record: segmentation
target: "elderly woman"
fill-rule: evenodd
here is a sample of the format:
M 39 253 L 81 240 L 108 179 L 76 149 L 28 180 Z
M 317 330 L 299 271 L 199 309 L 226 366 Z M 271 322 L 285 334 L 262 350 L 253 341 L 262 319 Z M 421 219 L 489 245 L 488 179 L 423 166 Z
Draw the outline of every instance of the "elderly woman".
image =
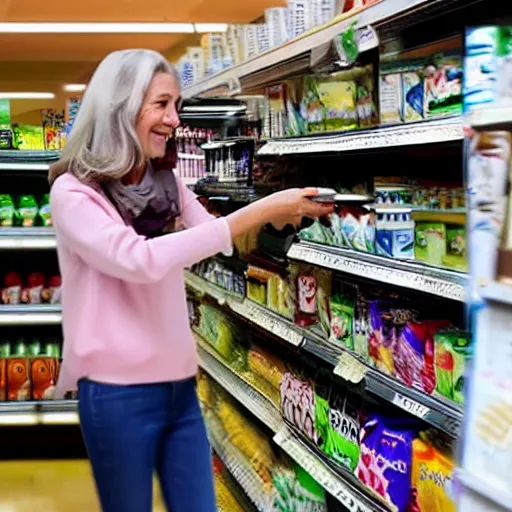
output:
M 78 387 L 80 421 L 103 512 L 150 512 L 152 508 L 152 476 L 156 470 L 167 509 L 173 512 L 211 512 L 216 511 L 208 441 L 195 390 L 197 366 L 196 348 L 189 328 L 183 270 L 205 258 L 232 250 L 232 238 L 269 222 L 279 226 L 299 222 L 303 216 L 316 217 L 329 213 L 331 208 L 307 199 L 317 193 L 316 189 L 290 189 L 273 194 L 226 217 L 216 219 L 209 215 L 171 169 L 153 168 L 151 161 L 164 156 L 167 141 L 179 124 L 180 86 L 175 72 L 159 53 L 143 50 L 128 50 L 111 53 L 101 62 L 89 84 L 61 160 L 50 170 L 51 204 L 60 267 L 63 278 L 63 319 L 64 339 L 63 362 L 57 394 Z M 186 229 L 175 233 L 169 227 L 178 216 Z

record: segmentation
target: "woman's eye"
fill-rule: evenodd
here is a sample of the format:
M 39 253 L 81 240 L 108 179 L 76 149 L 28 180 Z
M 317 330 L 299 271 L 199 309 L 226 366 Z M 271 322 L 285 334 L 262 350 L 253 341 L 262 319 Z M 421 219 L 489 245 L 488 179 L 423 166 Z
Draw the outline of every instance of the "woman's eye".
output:
M 162 108 L 166 108 L 168 103 L 168 101 L 166 100 L 164 101 L 159 101 L 158 103 Z

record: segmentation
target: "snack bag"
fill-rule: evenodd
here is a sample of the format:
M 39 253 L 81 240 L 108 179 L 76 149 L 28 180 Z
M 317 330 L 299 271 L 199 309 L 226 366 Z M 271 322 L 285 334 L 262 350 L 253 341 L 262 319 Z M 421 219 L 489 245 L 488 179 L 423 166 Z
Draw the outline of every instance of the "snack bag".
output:
M 248 367 L 251 371 L 264 379 L 276 389 L 279 390 L 284 375 L 286 371 L 285 365 L 277 356 L 258 345 L 254 344 L 253 343 L 248 353 Z
M 455 331 L 443 331 L 436 333 L 435 337 L 436 357 L 435 355 L 436 391 L 440 394 L 451 399 L 460 404 L 464 404 L 464 380 L 466 365 L 472 354 L 471 341 L 471 334 L 467 333 L 454 330 Z
M 292 278 L 295 280 L 296 294 L 295 323 L 301 327 L 307 327 L 316 324 L 318 319 L 317 314 L 317 292 L 318 288 L 317 275 L 315 268 L 307 265 L 301 265 L 293 267 Z
M 356 474 L 362 483 L 376 492 L 391 505 L 396 507 L 399 512 L 407 512 L 411 497 L 412 447 L 415 432 L 411 423 L 383 417 L 377 414 L 372 414 L 367 420 L 361 433 L 361 453 L 358 466 L 356 470 Z
M 402 101 L 403 107 L 402 119 L 406 122 L 422 120 L 424 111 L 424 82 L 418 71 L 410 71 L 402 73 L 402 93 L 403 97 Z
M 353 472 L 358 464 L 360 451 L 359 442 L 360 430 L 358 409 L 351 402 L 347 394 L 341 389 L 331 384 L 328 377 L 322 382 L 316 379 L 315 388 L 315 426 L 317 433 L 317 445 L 327 456 L 339 464 Z
M 43 287 L 45 282 L 45 278 L 43 274 L 39 272 L 35 272 L 30 274 L 27 278 L 26 285 L 22 290 L 21 295 L 21 302 L 24 304 L 40 304 L 42 300 Z
M 335 279 L 333 290 L 333 294 L 330 301 L 330 315 L 331 321 L 330 336 L 330 340 L 343 345 L 350 350 L 354 350 L 353 326 L 355 306 L 355 302 L 357 295 L 357 290 L 354 286 Z
M 315 398 L 312 381 L 308 379 L 302 379 L 296 376 L 292 372 L 287 372 L 283 377 L 280 388 L 281 406 L 281 412 L 284 418 L 294 426 L 311 441 L 316 442 L 317 436 L 315 426 Z
M 12 198 L 9 194 L 0 194 L 0 227 L 12 227 L 15 214 L 15 209 L 14 202 Z
M 293 462 L 289 462 L 286 466 L 282 465 L 278 466 L 273 475 L 272 481 L 275 495 L 272 507 L 272 512 L 293 512 L 297 511 L 310 512 L 327 512 L 325 493 L 322 487 L 301 467 Z
M 464 226 L 458 226 L 446 225 L 446 254 L 443 259 L 443 264 L 448 267 L 464 272 L 468 272 L 468 265 L 466 247 L 466 231 Z
M 329 337 L 331 326 L 331 316 L 330 301 L 332 290 L 332 272 L 325 269 L 317 268 L 315 269 L 317 284 L 317 315 L 319 324 L 325 337 Z
M 4 287 L 2 291 L 2 303 L 8 305 L 19 305 L 21 301 L 22 281 L 21 276 L 15 272 L 11 272 L 6 274 L 4 278 Z
M 414 491 L 416 504 L 421 512 L 456 512 L 456 507 L 449 497 L 447 491 L 451 483 L 452 474 L 455 466 L 452 460 L 441 453 L 432 446 L 419 439 L 413 440 L 413 457 L 412 486 Z
M 17 212 L 17 216 L 19 220 L 19 224 L 24 227 L 33 227 L 35 224 L 35 220 L 38 214 L 38 206 L 34 196 L 32 195 L 24 195 L 19 198 L 18 203 Z
M 436 385 L 436 375 L 434 365 L 434 335 L 439 329 L 450 327 L 450 322 L 440 321 L 428 321 L 426 322 L 408 322 L 399 337 L 398 341 L 393 348 L 393 359 L 396 376 L 407 386 L 416 388 L 428 394 L 432 394 Z
M 395 369 L 393 359 L 393 349 L 402 330 L 408 321 L 413 321 L 417 316 L 417 312 L 404 306 L 401 302 L 389 300 L 373 300 L 369 302 L 370 332 L 368 343 L 369 360 L 381 371 L 389 375 L 395 375 Z

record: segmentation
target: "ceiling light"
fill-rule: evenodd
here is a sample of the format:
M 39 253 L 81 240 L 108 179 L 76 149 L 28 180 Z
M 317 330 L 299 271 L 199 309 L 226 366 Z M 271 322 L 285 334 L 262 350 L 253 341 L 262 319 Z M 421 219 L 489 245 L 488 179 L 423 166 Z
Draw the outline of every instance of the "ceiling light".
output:
M 182 107 L 181 111 L 184 112 L 228 112 L 226 111 L 233 112 L 238 112 L 246 110 L 248 108 L 244 105 L 207 105 L 203 106 L 186 106 Z
M 228 24 L 224 23 L 195 23 L 194 25 L 196 32 L 201 33 L 213 33 L 226 32 L 228 28 Z
M 58 22 L 36 22 L 32 23 L 18 22 L 7 22 L 5 23 L 0 23 L 0 33 L 9 33 L 16 34 L 25 33 L 40 34 L 45 33 L 49 34 L 66 33 L 95 34 L 102 33 L 106 34 L 117 33 L 121 34 L 136 33 L 158 33 L 162 34 L 175 33 L 194 33 L 195 29 L 193 23 L 116 23 L 100 22 L 96 23 Z
M 55 98 L 55 94 L 47 92 L 0 92 L 0 99 L 51 99 Z
M 84 92 L 87 86 L 86 84 L 64 84 L 63 89 L 67 92 Z

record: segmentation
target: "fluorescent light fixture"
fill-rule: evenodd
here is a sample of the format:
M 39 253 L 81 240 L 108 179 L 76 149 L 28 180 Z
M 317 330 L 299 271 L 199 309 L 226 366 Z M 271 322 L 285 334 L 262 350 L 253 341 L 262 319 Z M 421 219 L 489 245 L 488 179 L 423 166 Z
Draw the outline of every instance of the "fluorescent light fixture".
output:
M 0 92 L 0 99 L 51 99 L 55 98 L 55 94 L 47 92 Z
M 244 105 L 227 105 L 223 106 L 219 105 L 207 105 L 203 106 L 186 106 L 182 107 L 181 111 L 185 113 L 188 112 L 213 112 L 217 113 L 232 112 L 237 112 L 244 111 L 248 108 Z
M 228 24 L 224 23 L 195 23 L 194 25 L 196 32 L 201 33 L 217 33 L 222 32 L 222 33 L 226 32 L 228 28 Z
M 84 92 L 87 86 L 86 84 L 65 84 L 63 87 L 64 91 L 69 92 Z
M 0 24 L 0 33 L 5 33 L 18 34 L 22 33 L 41 34 L 57 34 L 61 33 L 90 34 L 110 34 L 117 33 L 121 34 L 142 33 L 158 33 L 162 34 L 175 33 L 195 33 L 194 23 L 118 23 L 102 22 L 94 23 L 64 22 L 35 22 L 31 23 L 19 22 L 5 22 Z
M 133 23 L 117 22 L 4 22 L 0 24 L 0 33 L 22 34 L 20 33 L 43 34 L 73 33 L 80 34 L 110 34 L 117 33 L 121 34 L 140 33 L 158 33 L 162 34 L 175 33 L 193 33 L 226 32 L 228 27 L 227 23 L 178 23 L 172 22 L 168 23 L 148 22 Z

